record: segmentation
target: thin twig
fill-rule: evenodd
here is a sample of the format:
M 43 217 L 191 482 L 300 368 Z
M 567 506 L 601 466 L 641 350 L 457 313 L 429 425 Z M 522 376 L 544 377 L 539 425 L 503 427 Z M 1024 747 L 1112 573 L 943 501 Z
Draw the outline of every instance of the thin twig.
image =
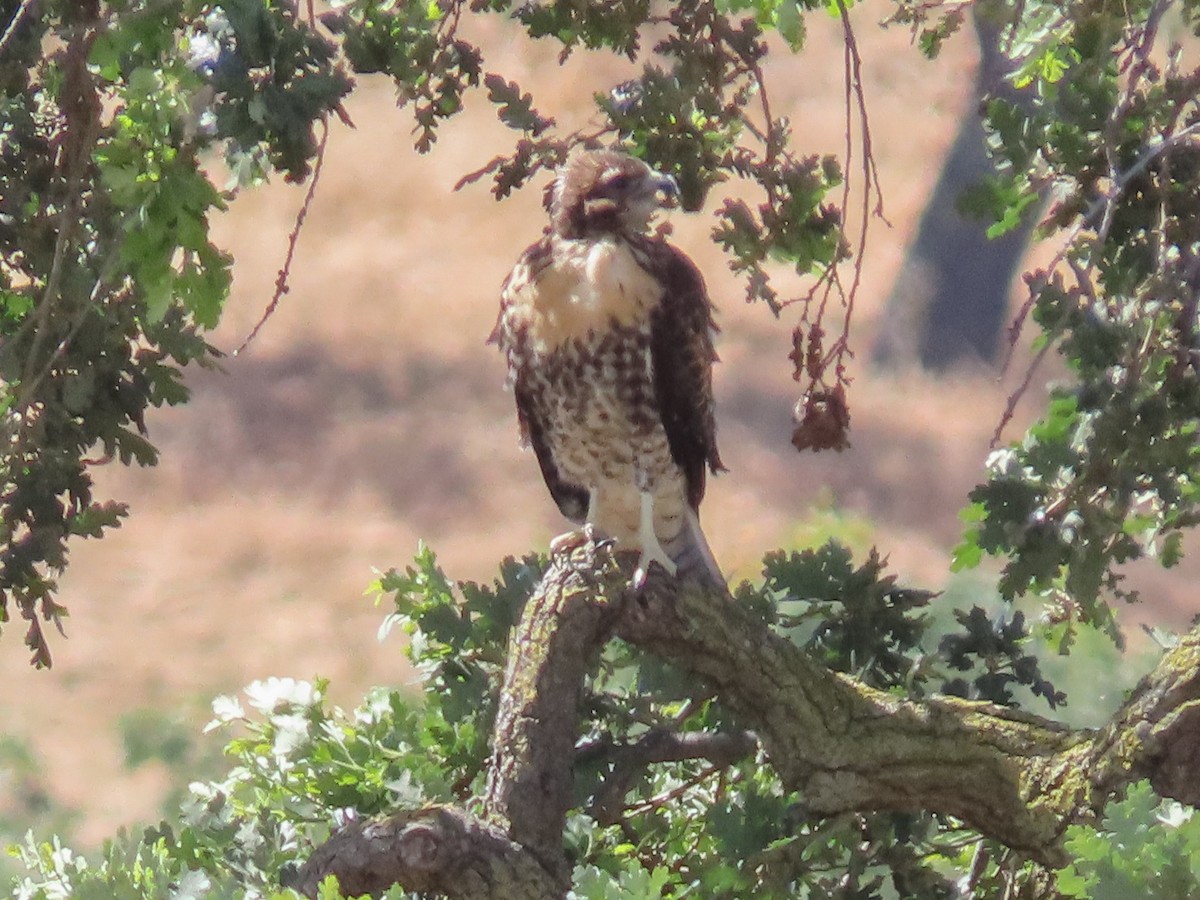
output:
M 1145 23 L 1131 32 L 1125 43 L 1128 57 L 1120 63 L 1120 72 L 1126 75 L 1126 83 L 1106 122 L 1103 145 L 1111 186 L 1105 195 L 1119 196 L 1130 179 L 1138 175 L 1158 153 L 1152 153 L 1144 161 L 1140 159 L 1126 172 L 1122 183 L 1117 162 L 1117 146 L 1125 117 L 1137 98 L 1139 86 L 1149 73 L 1157 71 L 1150 58 L 1159 23 L 1166 10 L 1166 0 L 1159 0 L 1149 12 Z M 1096 245 L 1100 246 L 1104 244 L 1112 224 L 1116 208 L 1115 203 L 1102 198 L 1103 208 L 1102 220 L 1097 230 Z
M 608 740 L 588 745 L 577 750 L 577 760 L 592 763 L 604 758 L 612 765 L 612 770 L 596 793 L 587 810 L 600 824 L 610 824 L 619 821 L 624 811 L 624 799 L 641 772 L 653 764 L 704 759 L 718 767 L 728 767 L 751 755 L 758 746 L 757 737 L 751 732 L 674 732 L 657 727 L 632 744 L 618 745 Z
M 1046 342 L 1030 364 L 1021 385 L 1009 397 L 1003 414 L 993 434 L 989 447 L 993 449 L 999 444 L 1003 430 L 1011 420 L 1015 412 L 1016 406 L 1028 390 L 1032 382 L 1033 377 L 1054 342 L 1048 338 Z
M 21 2 L 2 35 L 0 35 L 0 54 L 2 54 L 19 27 L 22 19 L 26 16 L 36 3 L 36 0 L 21 0 Z
M 312 176 L 307 189 L 305 197 L 288 238 L 288 245 L 284 262 L 278 273 L 272 298 L 261 318 L 243 342 L 232 354 L 235 358 L 245 350 L 276 311 L 283 297 L 290 289 L 289 280 L 293 259 L 300 234 L 312 203 L 322 170 L 329 133 L 328 122 L 323 116 L 319 121 L 322 130 Z
M 854 356 L 848 343 L 858 289 L 861 281 L 871 219 L 877 217 L 888 223 L 884 213 L 884 201 L 873 151 L 869 118 L 862 76 L 862 61 L 844 0 L 837 3 L 843 30 L 844 46 L 845 168 L 848 173 L 854 162 L 854 112 L 856 107 L 862 160 L 860 164 L 863 182 L 862 186 L 861 217 L 854 254 L 853 275 L 848 290 L 842 283 L 835 260 L 829 265 L 808 298 L 824 285 L 815 318 L 817 324 L 823 320 L 830 295 L 836 289 L 844 310 L 840 335 L 826 351 L 822 369 L 834 363 L 836 381 L 845 384 L 845 356 Z M 845 217 L 850 205 L 851 179 L 847 176 L 843 185 L 841 209 L 843 213 L 843 237 Z
M 1103 212 L 1103 217 L 1097 231 L 1097 243 L 1102 243 L 1107 236 L 1115 209 L 1115 202 L 1124 192 L 1134 178 L 1143 173 L 1150 164 L 1165 152 L 1176 147 L 1190 142 L 1191 137 L 1200 133 L 1200 122 L 1196 122 L 1186 128 L 1171 135 L 1146 148 L 1126 170 L 1114 173 L 1111 178 L 1112 183 L 1107 191 L 1091 203 L 1085 212 L 1082 220 L 1085 227 L 1096 221 L 1097 216 Z
M 631 805 L 628 809 L 628 814 L 635 814 L 661 808 L 694 788 L 714 775 L 718 775 L 725 768 L 721 766 L 708 766 L 676 787 L 636 804 Z
M 846 315 L 842 335 L 848 339 L 851 315 L 862 272 L 862 262 L 865 252 L 872 214 L 886 221 L 883 210 L 883 197 L 879 187 L 878 174 L 873 154 L 871 134 L 861 70 L 862 62 L 844 0 L 837 0 L 844 35 L 847 80 L 847 130 L 849 136 L 849 94 L 853 90 L 858 112 L 861 145 L 863 156 L 862 163 L 863 189 L 860 230 L 853 276 L 849 291 L 846 296 Z M 875 197 L 875 209 L 871 209 L 871 196 Z
M 41 380 L 34 377 L 42 347 L 48 333 L 50 313 L 58 297 L 67 247 L 77 219 L 79 178 L 78 173 L 73 171 L 67 185 L 68 199 L 60 214 L 59 228 L 50 270 L 34 318 L 34 331 L 21 382 L 23 387 L 18 407 L 23 407 L 33 400 L 31 386 Z

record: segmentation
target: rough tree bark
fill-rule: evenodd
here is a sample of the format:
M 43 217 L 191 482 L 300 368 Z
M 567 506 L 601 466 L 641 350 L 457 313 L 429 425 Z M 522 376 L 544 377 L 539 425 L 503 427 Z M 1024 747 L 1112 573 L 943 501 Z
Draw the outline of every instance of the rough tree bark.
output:
M 1003 5 L 988 1 L 970 7 L 980 50 L 980 60 L 971 97 L 974 105 L 963 112 L 959 130 L 919 222 L 918 230 L 886 304 L 885 324 L 872 351 L 872 363 L 881 368 L 916 361 L 927 370 L 942 371 L 964 362 L 995 360 L 1001 345 L 1012 286 L 1037 218 L 1028 214 L 1015 229 L 993 240 L 987 236 L 988 224 L 959 210 L 959 201 L 965 191 L 995 172 L 986 147 L 986 135 L 978 105 L 997 95 L 1019 103 L 1023 100 L 1007 81 L 1012 66 L 1001 49 Z
M 303 867 L 296 886 L 312 897 L 324 876 L 335 873 L 346 891 L 381 892 L 393 883 L 450 897 L 547 900 L 566 896 L 568 871 L 561 845 L 578 731 L 578 701 L 589 667 L 612 631 L 697 677 L 697 690 L 711 691 L 752 730 L 788 788 L 803 792 L 808 807 L 817 812 L 928 810 L 955 815 L 983 834 L 1050 866 L 1063 862 L 1061 839 L 1067 825 L 1096 817 L 1108 799 L 1136 779 L 1149 778 L 1160 793 L 1195 806 L 1200 797 L 1200 626 L 1187 635 L 1142 682 L 1105 728 L 1075 729 L 1020 711 L 952 698 L 900 699 L 823 668 L 728 597 L 662 576 L 635 594 L 627 587 L 631 566 L 616 564 L 603 549 L 583 540 L 555 557 L 515 630 L 497 723 L 483 821 L 445 807 L 401 813 L 379 823 L 355 823 L 334 835 Z M 636 751 L 644 761 L 725 754 L 731 760 L 753 748 L 755 736 L 747 734 L 690 747 L 659 739 Z

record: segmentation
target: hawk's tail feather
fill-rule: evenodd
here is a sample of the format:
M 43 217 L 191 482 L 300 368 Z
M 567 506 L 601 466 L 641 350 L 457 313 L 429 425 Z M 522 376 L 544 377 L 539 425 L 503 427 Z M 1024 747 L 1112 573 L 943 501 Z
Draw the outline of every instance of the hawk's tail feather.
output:
M 678 568 L 677 573 L 681 577 L 690 576 L 717 586 L 723 589 L 727 589 L 727 582 L 701 528 L 696 511 L 687 505 L 684 516 L 684 526 L 679 536 L 670 549 L 670 555 Z

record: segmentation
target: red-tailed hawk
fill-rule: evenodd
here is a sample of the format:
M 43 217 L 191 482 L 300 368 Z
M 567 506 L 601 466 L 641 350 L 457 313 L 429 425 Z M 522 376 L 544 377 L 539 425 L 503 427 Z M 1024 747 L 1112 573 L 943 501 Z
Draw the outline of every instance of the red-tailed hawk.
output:
M 723 586 L 725 582 L 700 528 L 697 511 L 705 492 L 706 469 L 723 470 L 715 440 L 711 368 L 714 361 L 712 308 L 700 272 L 682 252 L 646 232 L 654 213 L 678 194 L 674 181 L 627 154 L 606 150 L 574 153 L 558 173 L 549 197 L 550 225 L 544 236 L 525 251 L 502 288 L 500 316 L 491 338 L 506 355 L 523 441 L 533 447 L 550 493 L 565 516 L 577 524 L 588 523 L 603 536 L 641 552 L 638 581 L 654 561 L 673 574 L 691 574 Z

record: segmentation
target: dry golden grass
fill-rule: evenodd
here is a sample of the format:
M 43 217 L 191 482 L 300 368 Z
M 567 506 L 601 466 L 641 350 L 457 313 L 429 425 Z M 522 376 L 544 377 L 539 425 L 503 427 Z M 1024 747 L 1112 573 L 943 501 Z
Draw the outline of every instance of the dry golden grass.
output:
M 480 101 L 447 128 L 431 157 L 411 153 L 408 116 L 395 110 L 389 85 L 366 81 L 348 106 L 358 129 L 334 128 L 321 186 L 291 274 L 293 289 L 249 351 L 225 362 L 225 374 L 192 372 L 193 403 L 154 415 L 149 426 L 164 455 L 155 471 L 104 471 L 100 488 L 133 504 L 128 523 L 103 541 L 78 544 L 61 588 L 71 639 L 56 642 L 56 667 L 46 674 L 29 670 L 16 626 L 0 642 L 7 733 L 33 746 L 56 801 L 80 809 L 79 838 L 93 843 L 123 824 L 155 818 L 166 779 L 158 770 L 124 771 L 115 722 L 123 714 L 149 706 L 179 712 L 201 725 L 211 696 L 268 675 L 331 676 L 335 698 L 350 704 L 365 685 L 409 680 L 398 639 L 376 643 L 380 612 L 362 597 L 373 569 L 405 564 L 421 536 L 436 549 L 453 578 L 488 578 L 500 557 L 542 547 L 563 527 L 530 456 L 520 451 L 499 355 L 483 343 L 494 322 L 497 288 L 520 251 L 543 226 L 536 190 L 499 205 L 479 185 L 453 194 L 455 180 L 503 150 L 510 138 Z M 852 449 L 840 455 L 798 456 L 788 442 L 794 388 L 787 359 L 790 325 L 746 304 L 708 235 L 709 216 L 675 216 L 675 240 L 698 260 L 721 309 L 718 435 L 730 473 L 713 481 L 703 515 L 717 557 L 736 574 L 751 577 L 764 550 L 806 534 L 795 524 L 819 505 L 874 523 L 863 528 L 905 579 L 935 587 L 943 583 L 966 492 L 976 481 L 1007 391 L 983 368 L 944 379 L 869 371 L 864 361 L 875 334 L 889 326 L 880 313 L 913 226 L 965 106 L 974 59 L 968 41 L 957 40 L 936 66 L 923 62 L 903 32 L 861 31 L 876 153 L 893 228 L 875 223 L 855 321 Z M 280 184 L 243 196 L 217 225 L 220 242 L 237 256 L 234 296 L 215 343 L 230 350 L 249 332 L 268 299 L 302 191 Z M 789 114 L 805 152 L 840 152 L 844 138 L 840 37 L 834 23 L 815 22 L 809 51 L 800 59 L 779 58 L 769 65 L 776 112 Z M 550 46 L 528 46 L 497 26 L 489 36 L 492 67 L 518 79 L 563 120 L 586 110 L 589 94 L 629 68 L 623 61 L 580 58 L 559 74 Z M 1188 576 L 1146 575 L 1164 615 L 1190 604 Z

